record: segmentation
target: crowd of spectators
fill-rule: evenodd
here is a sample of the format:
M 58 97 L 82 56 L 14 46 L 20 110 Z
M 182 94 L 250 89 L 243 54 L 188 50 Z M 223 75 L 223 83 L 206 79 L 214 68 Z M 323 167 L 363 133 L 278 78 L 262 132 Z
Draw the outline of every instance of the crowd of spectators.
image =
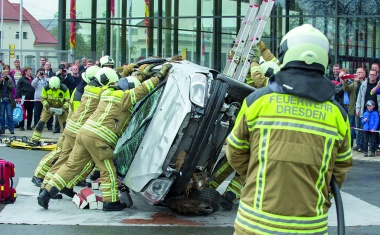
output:
M 377 95 L 380 94 L 379 65 L 378 63 L 372 63 L 371 67 L 368 72 L 367 69 L 363 67 L 358 67 L 355 74 L 348 74 L 348 68 L 343 68 L 338 64 L 333 65 L 333 74 L 328 78 L 336 85 L 335 94 L 335 101 L 339 103 L 346 111 L 349 117 L 351 129 L 351 139 L 353 150 L 363 153 L 364 157 L 374 157 L 379 149 L 380 140 L 379 135 L 379 111 L 380 97 Z M 357 144 L 354 146 L 355 139 Z
M 99 65 L 99 61 L 94 61 L 83 57 L 81 61 L 77 60 L 72 63 L 68 63 L 65 61 L 61 61 L 58 67 L 55 71 L 52 69 L 51 64 L 46 57 L 40 57 L 40 66 L 34 73 L 31 67 L 22 67 L 18 59 L 13 60 L 13 69 L 10 65 L 2 64 L 0 88 L 1 103 L 0 106 L 0 134 L 4 134 L 7 128 L 11 134 L 15 134 L 14 128 L 19 128 L 20 131 L 31 130 L 35 127 L 39 120 L 43 108 L 40 99 L 42 88 L 48 85 L 49 80 L 52 76 L 56 76 L 60 78 L 62 84 L 66 85 L 70 91 L 70 95 L 82 80 L 81 73 L 88 67 L 94 65 Z M 22 103 L 24 117 L 22 121 L 18 123 L 13 121 L 13 110 L 16 106 L 17 102 Z M 47 123 L 47 129 L 56 133 L 60 133 L 61 131 L 57 120 L 52 117 Z

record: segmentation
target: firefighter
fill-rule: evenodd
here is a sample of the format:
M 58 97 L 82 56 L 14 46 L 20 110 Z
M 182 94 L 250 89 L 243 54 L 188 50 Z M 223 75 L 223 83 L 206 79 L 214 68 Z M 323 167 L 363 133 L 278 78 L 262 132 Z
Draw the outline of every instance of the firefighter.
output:
M 114 60 L 109 56 L 107 55 L 102 57 L 101 57 L 99 61 L 100 65 L 101 68 L 106 67 L 113 69 L 111 68 L 113 68 L 115 63 L 114 64 Z
M 40 119 L 36 126 L 29 144 L 33 146 L 36 146 L 40 144 L 39 140 L 40 140 L 43 130 L 45 123 L 55 114 L 58 119 L 61 129 L 64 129 L 66 122 L 69 106 L 70 95 L 69 90 L 64 84 L 61 84 L 60 78 L 54 76 L 49 79 L 49 84 L 42 89 L 41 97 L 41 101 L 43 106 L 43 108 Z M 56 114 L 49 109 L 52 108 L 58 108 L 62 109 L 62 114 Z
M 61 152 L 65 135 L 62 134 L 57 143 L 57 147 L 52 151 L 43 157 L 36 168 L 34 172 L 34 177 L 33 175 L 32 181 L 36 186 L 41 187 L 41 183 L 47 184 L 51 177 L 51 171 L 49 177 L 45 177 L 50 169 L 56 162 Z M 97 66 L 91 66 L 85 70 L 82 74 L 82 80 L 80 84 L 76 88 L 71 96 L 69 108 L 68 121 L 73 113 L 77 110 L 80 104 L 80 101 L 84 91 L 84 87 L 93 79 L 96 73 L 100 68 Z
M 268 55 L 268 50 L 263 49 L 266 54 L 266 59 L 269 59 L 269 61 L 262 60 L 259 66 L 257 66 L 261 52 L 257 53 L 254 57 L 255 62 L 251 62 L 251 75 L 253 79 L 246 79 L 246 84 L 251 80 L 256 88 L 260 88 L 266 86 L 270 77 L 274 74 L 276 74 L 280 69 L 276 62 L 272 62 L 277 60 L 272 54 Z M 226 210 L 231 210 L 233 205 L 240 197 L 240 192 L 243 187 L 245 181 L 245 177 L 235 173 L 235 174 L 222 196 L 221 201 L 221 206 Z M 210 187 L 215 189 L 219 187 L 222 182 L 230 175 L 234 173 L 234 169 L 230 166 L 225 156 L 217 163 L 213 175 L 209 184 Z M 256 47 L 254 50 L 258 51 L 259 47 Z M 261 41 L 260 44 L 264 44 Z
M 311 25 L 306 24 L 290 30 L 282 40 L 279 47 L 280 72 L 270 78 L 269 85 L 250 94 L 244 101 L 233 129 L 227 139 L 226 156 L 232 167 L 242 176 L 246 176 L 246 182 L 241 192 L 241 197 L 235 224 L 235 234 L 327 234 L 328 210 L 331 204 L 329 194 L 331 178 L 335 176 L 337 183 L 341 187 L 348 171 L 352 166 L 352 159 L 349 121 L 346 112 L 332 98 L 335 91 L 334 86 L 324 75 L 329 59 L 329 41 L 322 33 Z
M 126 208 L 126 204 L 120 202 L 118 195 L 118 186 L 115 166 L 113 163 L 113 151 L 118 139 L 126 129 L 132 110 L 134 104 L 143 98 L 166 77 L 172 64 L 167 64 L 162 66 L 161 70 L 152 78 L 143 82 L 140 86 L 130 90 L 122 84 L 117 85 L 110 83 L 110 78 L 105 74 L 101 74 L 97 73 L 96 77 L 100 84 L 109 84 L 109 88 L 101 94 L 100 100 L 96 110 L 79 130 L 76 140 L 74 149 L 70 155 L 69 160 L 60 168 L 37 198 L 40 206 L 47 209 L 50 198 L 54 197 L 59 191 L 66 187 L 67 183 L 80 172 L 89 161 L 93 160 L 99 169 L 102 183 L 102 194 L 104 203 L 103 208 L 104 211 L 118 211 Z

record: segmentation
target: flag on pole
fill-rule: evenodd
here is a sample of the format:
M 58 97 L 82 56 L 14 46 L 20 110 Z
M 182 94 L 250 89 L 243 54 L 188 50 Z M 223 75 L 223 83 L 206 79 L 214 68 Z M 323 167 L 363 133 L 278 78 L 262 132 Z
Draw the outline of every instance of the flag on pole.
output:
M 132 0 L 128 0 L 129 2 L 129 9 L 128 18 L 129 16 L 128 25 L 129 23 L 128 32 L 128 47 L 131 48 L 132 46 L 132 32 L 131 28 L 132 22 Z
M 116 1 L 112 0 L 110 2 L 110 8 L 111 16 L 114 17 L 115 13 L 115 2 Z
M 76 48 L 76 22 L 70 22 L 70 38 L 69 40 L 71 49 L 72 48 Z M 76 0 L 71 0 L 70 3 L 70 18 L 71 20 L 75 20 L 76 18 Z
M 145 17 L 144 21 L 146 26 L 146 45 L 148 45 L 149 39 L 149 14 L 150 0 L 145 0 Z

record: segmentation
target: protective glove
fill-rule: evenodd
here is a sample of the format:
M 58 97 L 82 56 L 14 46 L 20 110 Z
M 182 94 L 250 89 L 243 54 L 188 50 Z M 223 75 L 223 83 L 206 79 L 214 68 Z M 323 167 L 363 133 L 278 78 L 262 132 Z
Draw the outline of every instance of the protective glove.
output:
M 258 45 L 259 45 L 261 52 L 262 53 L 267 50 L 269 49 L 267 48 L 266 47 L 266 46 L 263 41 L 260 41 Z
M 166 77 L 169 71 L 172 66 L 171 64 L 166 64 L 164 65 L 163 65 L 159 72 L 156 75 L 157 78 L 161 81 L 163 81 Z
M 47 103 L 43 105 L 43 109 L 48 110 L 49 110 L 50 107 L 48 103 Z
M 253 54 L 251 61 L 252 62 L 254 62 L 259 63 L 261 54 L 261 51 L 258 45 L 254 45 L 252 48 Z
M 140 75 L 141 75 L 143 81 L 144 81 L 152 77 L 153 76 L 153 72 L 151 71 L 154 67 L 158 65 L 159 64 L 151 64 L 147 66 L 145 66 L 145 67 L 143 71 L 142 71 Z
M 233 50 L 232 52 L 228 54 L 228 59 L 231 60 L 233 59 L 235 53 Z
M 171 59 L 170 61 L 175 62 L 182 61 L 183 60 L 181 55 L 174 55 Z
M 132 63 L 130 63 L 130 64 L 126 66 L 126 69 L 125 67 L 123 71 L 120 75 L 123 77 L 126 77 L 130 75 L 134 70 L 134 69 L 138 67 L 136 64 Z
M 141 72 L 148 66 L 150 65 L 148 64 L 145 64 L 141 65 L 138 69 L 139 72 Z

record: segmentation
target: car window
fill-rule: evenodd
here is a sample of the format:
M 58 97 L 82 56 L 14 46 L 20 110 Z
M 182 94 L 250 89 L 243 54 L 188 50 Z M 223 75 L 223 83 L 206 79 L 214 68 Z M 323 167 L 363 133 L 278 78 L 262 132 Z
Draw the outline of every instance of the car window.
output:
M 115 148 L 114 154 L 115 160 L 115 165 L 117 170 L 119 174 L 124 175 L 126 174 L 136 152 L 144 136 L 145 130 L 149 125 L 157 106 L 163 90 L 165 86 L 161 86 L 156 89 L 147 97 L 136 105 L 135 109 L 132 115 L 129 123 L 127 128 L 119 140 Z

